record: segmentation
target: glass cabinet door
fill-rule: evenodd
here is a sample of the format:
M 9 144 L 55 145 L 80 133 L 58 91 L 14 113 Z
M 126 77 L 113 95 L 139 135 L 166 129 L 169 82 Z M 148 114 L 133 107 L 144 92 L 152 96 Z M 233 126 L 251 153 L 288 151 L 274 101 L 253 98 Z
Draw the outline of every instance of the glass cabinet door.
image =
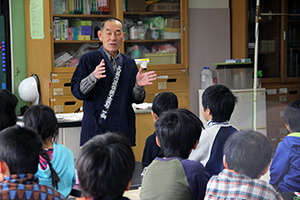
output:
M 187 34 L 185 31 L 185 19 L 182 19 L 184 8 L 187 3 L 186 0 L 177 0 L 170 2 L 160 2 L 147 5 L 138 5 L 146 1 L 128 0 L 124 6 L 123 19 L 124 20 L 126 36 L 124 44 L 124 50 L 125 54 L 135 59 L 144 58 L 150 58 L 149 68 L 154 69 L 162 69 L 181 68 L 185 68 L 184 60 L 186 59 L 184 55 L 184 47 L 185 49 L 184 39 Z
M 267 15 L 262 15 L 259 24 L 259 32 L 258 55 L 258 70 L 262 70 L 263 77 L 263 81 L 273 81 L 281 78 L 281 39 L 281 16 Z M 255 33 L 255 16 L 256 0 L 249 0 L 249 14 L 248 19 L 249 23 L 248 30 L 249 28 L 248 41 L 248 55 L 253 61 L 254 59 Z M 280 13 L 281 9 L 280 0 L 261 0 L 260 3 L 261 13 L 270 13 L 268 14 L 276 13 Z
M 293 15 L 296 14 L 300 15 L 300 1 L 298 0 L 288 0 L 287 9 L 288 13 L 292 14 L 287 17 L 287 29 L 286 33 L 287 47 L 287 78 L 296 77 L 300 77 L 300 16 Z

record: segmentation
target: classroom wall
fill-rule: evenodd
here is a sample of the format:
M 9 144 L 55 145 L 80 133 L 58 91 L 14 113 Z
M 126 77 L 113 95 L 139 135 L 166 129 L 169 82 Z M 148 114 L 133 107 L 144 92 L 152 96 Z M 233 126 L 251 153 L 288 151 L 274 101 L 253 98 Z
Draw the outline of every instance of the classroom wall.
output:
M 215 66 L 210 65 L 213 63 L 224 62 L 226 58 L 230 58 L 231 47 L 230 40 L 230 17 L 229 0 L 189 0 L 189 64 L 190 98 L 190 110 L 197 115 L 199 114 L 199 104 L 198 91 L 201 87 L 201 70 L 205 67 L 210 67 L 213 72 L 213 77 L 216 76 Z
M 12 74 L 12 82 L 13 80 L 12 87 L 13 93 L 18 97 L 19 101 L 16 111 L 19 116 L 20 113 L 20 107 L 21 107 L 27 104 L 19 98 L 18 91 L 18 86 L 21 81 L 25 78 L 26 78 L 26 60 L 25 37 L 25 32 L 24 9 L 24 1 L 20 0 L 12 0 L 10 1 L 11 7 L 11 31 L 12 59 L 12 69 L 13 67 Z

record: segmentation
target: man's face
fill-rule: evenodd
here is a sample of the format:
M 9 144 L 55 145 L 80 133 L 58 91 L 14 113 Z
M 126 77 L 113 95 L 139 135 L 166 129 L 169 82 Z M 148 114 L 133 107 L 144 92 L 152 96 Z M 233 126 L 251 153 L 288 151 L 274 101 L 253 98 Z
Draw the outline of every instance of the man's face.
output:
M 112 21 L 106 21 L 102 31 L 98 31 L 98 36 L 100 40 L 103 44 L 103 47 L 110 55 L 115 56 L 116 56 L 118 50 L 121 46 L 123 41 L 124 41 L 125 34 L 122 29 L 122 24 L 118 21 L 114 20 L 110 20 Z

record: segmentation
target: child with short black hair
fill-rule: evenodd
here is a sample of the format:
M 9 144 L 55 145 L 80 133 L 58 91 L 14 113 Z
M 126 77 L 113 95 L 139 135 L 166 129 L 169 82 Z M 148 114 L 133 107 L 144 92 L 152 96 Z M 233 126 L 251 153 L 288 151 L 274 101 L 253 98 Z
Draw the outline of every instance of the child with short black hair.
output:
M 52 199 L 60 200 L 65 198 L 64 196 L 55 190 L 47 186 L 39 184 L 39 179 L 34 174 L 37 172 L 39 159 L 39 154 L 42 147 L 41 140 L 38 134 L 34 130 L 23 127 L 13 126 L 5 129 L 0 132 L 0 199 L 4 199 L 8 200 L 13 199 L 25 199 L 29 200 Z
M 154 124 L 156 121 L 163 112 L 172 109 L 177 109 L 178 107 L 178 101 L 177 97 L 174 93 L 170 92 L 161 92 L 156 95 L 153 101 L 152 106 L 152 110 L 151 114 L 153 118 Z M 142 162 L 143 167 L 147 167 L 156 157 L 161 157 L 162 155 L 161 150 L 159 146 L 157 146 L 155 138 L 156 136 L 156 132 L 153 133 L 153 134 L 149 136 L 146 140 L 144 149 L 143 153 Z
M 56 144 L 56 138 L 58 134 L 58 124 L 57 119 L 54 112 L 50 107 L 43 105 L 35 105 L 26 110 L 23 117 L 23 120 L 25 127 L 33 128 L 35 130 L 40 134 L 42 141 L 43 147 L 40 153 L 40 159 L 38 167 L 38 170 L 36 174 L 39 178 L 40 184 L 55 188 L 66 197 L 69 195 L 72 189 L 75 184 L 76 179 L 74 157 L 73 152 L 62 144 Z
M 205 192 L 207 182 L 209 178 L 209 174 L 200 162 L 188 160 L 187 159 L 192 149 L 196 147 L 203 127 L 202 123 L 198 117 L 191 112 L 185 109 L 177 109 L 164 112 L 162 114 L 158 119 L 155 124 L 157 136 L 156 138 L 157 144 L 161 147 L 164 158 L 156 158 L 148 167 L 143 178 L 140 196 L 142 200 L 151 199 L 195 199 L 203 199 Z
M 113 133 L 105 133 L 107 134 L 98 135 L 89 140 L 82 148 L 77 162 L 77 168 L 80 185 L 84 197 L 77 199 L 110 200 L 128 200 L 128 198 L 122 196 L 125 190 L 129 190 L 131 181 L 135 166 L 135 160 L 133 152 L 127 138 L 121 135 Z
M 0 89 L 0 117 L 1 115 L 0 124 L 0 130 L 2 130 L 10 126 L 16 125 L 17 120 L 17 116 L 15 110 L 16 107 L 18 103 L 18 99 L 17 98 L 13 93 L 6 89 Z
M 280 192 L 291 192 L 300 191 L 300 176 L 299 178 L 300 170 L 300 151 L 299 153 L 300 145 L 300 99 L 297 99 L 288 104 L 284 112 L 284 118 L 287 130 L 288 130 L 289 134 L 285 137 L 283 141 L 278 144 L 275 155 L 272 162 L 270 169 L 270 183 Z
M 216 175 L 211 178 L 208 183 L 205 198 L 206 200 L 211 199 L 258 199 L 265 200 L 275 199 L 283 200 L 279 193 L 268 183 L 258 179 L 268 171 L 270 164 L 272 153 L 272 147 L 266 136 L 258 132 L 251 130 L 244 130 L 232 134 L 228 139 L 224 147 L 224 152 L 223 161 L 225 168 L 219 175 Z
M 204 117 L 207 122 L 208 127 L 203 132 L 199 141 L 197 148 L 190 154 L 189 159 L 199 161 L 204 165 L 211 175 L 216 175 L 224 169 L 223 162 L 223 148 L 226 141 L 228 137 L 232 134 L 238 130 L 229 123 L 230 117 L 233 112 L 235 105 L 237 101 L 237 97 L 230 91 L 230 89 L 223 85 L 212 85 L 205 89 L 202 95 L 202 113 Z

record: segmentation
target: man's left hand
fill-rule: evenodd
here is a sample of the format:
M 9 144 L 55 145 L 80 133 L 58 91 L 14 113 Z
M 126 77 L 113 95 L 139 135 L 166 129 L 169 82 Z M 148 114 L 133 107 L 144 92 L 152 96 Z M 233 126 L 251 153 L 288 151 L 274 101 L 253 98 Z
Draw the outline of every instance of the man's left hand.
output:
M 139 71 L 136 76 L 136 83 L 140 86 L 144 86 L 153 84 L 153 80 L 154 81 L 156 80 L 156 76 L 155 71 L 151 71 L 143 73 L 143 69 L 144 68 L 140 67 Z

